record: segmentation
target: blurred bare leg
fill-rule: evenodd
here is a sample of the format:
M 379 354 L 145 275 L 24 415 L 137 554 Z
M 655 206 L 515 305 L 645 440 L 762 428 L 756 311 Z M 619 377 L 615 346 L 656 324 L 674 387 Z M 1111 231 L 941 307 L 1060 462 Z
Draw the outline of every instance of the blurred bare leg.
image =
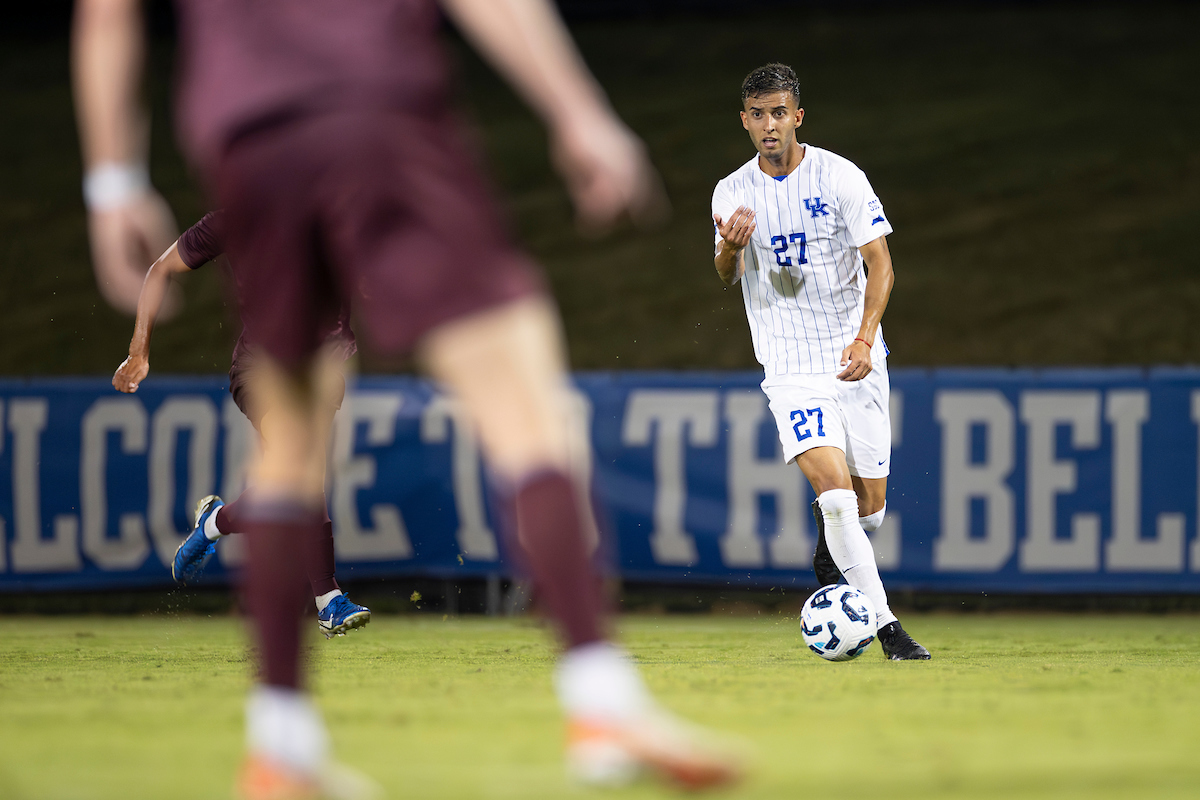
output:
M 535 297 L 442 325 L 423 340 L 420 354 L 433 377 L 446 385 L 461 401 L 476 424 L 491 466 L 515 500 L 518 533 L 535 581 L 569 648 L 601 640 L 602 596 L 584 537 L 580 502 L 569 474 L 572 437 L 567 375 L 557 314 L 547 300 Z
M 537 470 L 550 469 L 565 471 L 570 463 L 570 423 L 567 367 L 557 313 L 549 301 L 543 298 L 530 298 L 450 322 L 429 333 L 420 344 L 419 356 L 433 378 L 445 384 L 466 407 L 476 425 L 493 470 L 504 480 L 516 481 Z
M 536 298 L 517 302 L 442 326 L 427 336 L 419 352 L 432 375 L 456 394 L 474 420 L 489 463 L 515 497 L 518 533 L 536 584 L 566 648 L 556 670 L 556 690 L 569 719 L 568 765 L 578 779 L 598 784 L 627 782 L 645 768 L 659 771 L 677 783 L 698 788 L 727 782 L 737 776 L 736 758 L 721 748 L 702 745 L 702 736 L 655 706 L 627 655 L 603 637 L 601 591 L 583 533 L 582 508 L 569 472 L 572 435 L 567 375 L 557 314 L 547 300 Z
M 301 612 L 307 591 L 306 562 L 322 532 L 325 518 L 323 498 L 325 443 L 329 433 L 329 420 L 320 398 L 330 364 L 320 357 L 303 368 L 288 370 L 263 356 L 250 374 L 251 388 L 267 410 L 260 427 L 267 444 L 249 472 L 253 493 L 243 501 L 240 514 L 247 537 L 248 561 L 243 589 L 260 651 L 259 685 L 249 698 L 247 709 L 247 736 L 252 755 L 306 774 L 327 758 L 327 739 L 321 717 L 303 690 L 304 676 L 300 658 Z

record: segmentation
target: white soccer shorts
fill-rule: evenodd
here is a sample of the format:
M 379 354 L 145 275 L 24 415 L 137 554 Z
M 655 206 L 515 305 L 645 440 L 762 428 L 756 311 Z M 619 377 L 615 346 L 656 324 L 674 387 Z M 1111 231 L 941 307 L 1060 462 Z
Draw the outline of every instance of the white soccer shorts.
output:
M 872 372 L 863 380 L 852 382 L 840 381 L 831 375 L 804 375 L 768 376 L 761 385 L 769 401 L 769 407 L 775 418 L 785 460 L 790 464 L 799 455 L 814 447 L 829 446 L 843 450 L 851 475 L 866 478 L 884 478 L 890 474 L 891 430 L 889 403 L 890 384 L 885 361 L 881 359 L 874 363 Z

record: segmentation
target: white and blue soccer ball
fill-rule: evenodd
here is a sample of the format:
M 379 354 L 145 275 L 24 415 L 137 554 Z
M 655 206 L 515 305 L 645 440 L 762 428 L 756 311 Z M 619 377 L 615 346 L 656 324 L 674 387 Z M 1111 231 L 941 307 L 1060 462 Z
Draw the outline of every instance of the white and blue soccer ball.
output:
M 861 655 L 875 639 L 877 630 L 876 611 L 870 599 L 859 590 L 849 585 L 825 585 L 806 600 L 801 613 L 801 627 L 804 641 L 811 650 L 823 658 L 832 661 L 849 661 Z

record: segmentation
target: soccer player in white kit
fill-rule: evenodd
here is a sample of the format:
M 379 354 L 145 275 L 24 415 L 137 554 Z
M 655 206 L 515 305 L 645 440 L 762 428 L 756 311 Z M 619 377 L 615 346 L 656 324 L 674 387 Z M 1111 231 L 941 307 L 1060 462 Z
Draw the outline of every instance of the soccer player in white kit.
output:
M 758 155 L 718 183 L 711 203 L 716 232 L 715 269 L 728 286 L 740 281 L 755 352 L 766 373 L 762 386 L 776 421 L 785 459 L 795 461 L 818 495 L 814 507 L 819 535 L 814 567 L 823 585 L 843 579 L 869 596 L 877 609 L 878 637 L 886 657 L 892 660 L 928 660 L 931 654 L 904 631 L 889 605 L 866 531 L 878 528 L 885 514 L 891 440 L 886 349 L 880 324 L 894 280 L 886 236 L 892 229 L 864 173 L 848 160 L 829 151 L 799 142 L 795 133 L 804 118 L 795 71 L 774 62 L 752 71 L 742 84 L 742 120 Z

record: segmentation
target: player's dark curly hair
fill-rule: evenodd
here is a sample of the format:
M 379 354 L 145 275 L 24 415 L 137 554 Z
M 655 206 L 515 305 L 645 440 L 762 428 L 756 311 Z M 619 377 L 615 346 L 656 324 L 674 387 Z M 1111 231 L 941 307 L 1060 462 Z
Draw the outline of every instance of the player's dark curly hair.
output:
M 760 96 L 767 93 L 782 91 L 790 92 L 796 99 L 798 104 L 800 97 L 800 88 L 797 76 L 791 67 L 782 63 L 775 62 L 756 68 L 747 75 L 742 84 L 741 98 L 744 103 L 747 98 Z

